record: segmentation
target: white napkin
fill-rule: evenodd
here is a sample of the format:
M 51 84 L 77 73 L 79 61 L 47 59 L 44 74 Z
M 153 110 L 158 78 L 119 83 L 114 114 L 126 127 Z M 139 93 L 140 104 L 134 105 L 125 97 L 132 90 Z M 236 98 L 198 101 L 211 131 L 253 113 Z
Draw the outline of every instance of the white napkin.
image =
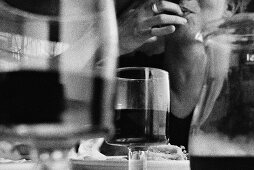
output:
M 93 138 L 95 139 L 82 140 L 80 143 L 79 150 L 78 148 L 78 153 L 75 153 L 74 149 L 71 150 L 69 158 L 70 157 L 72 159 L 85 160 L 83 159 L 100 160 L 106 160 L 107 158 L 107 156 L 106 156 L 101 153 L 100 153 L 99 149 L 101 146 L 104 140 L 104 138 Z

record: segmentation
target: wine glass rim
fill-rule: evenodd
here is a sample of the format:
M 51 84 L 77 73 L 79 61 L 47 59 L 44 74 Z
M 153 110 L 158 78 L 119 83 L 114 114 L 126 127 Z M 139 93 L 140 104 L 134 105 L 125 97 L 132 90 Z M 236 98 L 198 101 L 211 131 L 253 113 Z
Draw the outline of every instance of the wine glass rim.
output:
M 120 67 L 122 68 L 117 68 L 116 72 L 117 70 L 117 74 L 118 73 L 122 71 L 133 70 L 143 70 L 152 71 L 150 70 L 156 71 L 156 72 L 161 74 L 161 76 L 153 77 L 152 80 L 159 79 L 164 79 L 166 75 L 167 76 L 169 75 L 168 72 L 162 69 L 151 67 Z M 152 79 L 142 78 L 134 78 L 118 77 L 117 75 L 117 79 L 121 80 L 132 81 L 139 81 L 141 80 L 148 81 Z

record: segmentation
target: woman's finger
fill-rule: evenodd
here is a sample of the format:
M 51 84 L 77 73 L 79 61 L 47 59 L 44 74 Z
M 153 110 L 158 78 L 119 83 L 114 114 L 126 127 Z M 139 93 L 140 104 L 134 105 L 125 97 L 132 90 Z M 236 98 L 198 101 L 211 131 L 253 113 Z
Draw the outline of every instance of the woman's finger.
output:
M 157 7 L 158 13 L 168 12 L 172 13 L 176 13 L 174 14 L 181 16 L 183 15 L 183 13 L 179 5 L 172 2 L 167 1 L 163 0 L 161 1 L 159 1 L 155 3 L 156 7 Z
M 139 27 L 143 28 L 147 28 L 156 26 L 165 25 L 183 25 L 187 23 L 187 19 L 184 18 L 179 16 L 174 15 L 160 14 L 159 15 L 153 16 L 149 18 L 148 18 L 142 22 L 140 24 L 139 22 Z
M 173 33 L 176 29 L 174 25 L 171 25 L 162 27 L 155 28 L 151 28 L 142 30 L 138 30 L 136 31 L 136 35 L 141 36 L 144 38 L 148 39 L 149 38 L 157 36 L 162 36 L 167 35 Z
M 170 26 L 166 26 L 157 28 L 152 28 L 151 31 L 151 35 L 156 36 L 162 36 L 167 35 L 173 33 L 176 29 L 174 25 L 168 25 Z

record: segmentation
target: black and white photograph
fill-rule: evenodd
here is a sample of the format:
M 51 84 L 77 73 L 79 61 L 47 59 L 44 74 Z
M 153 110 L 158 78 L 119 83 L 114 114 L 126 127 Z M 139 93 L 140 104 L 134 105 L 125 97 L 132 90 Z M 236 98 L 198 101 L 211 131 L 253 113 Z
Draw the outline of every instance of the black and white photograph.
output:
M 0 170 L 253 170 L 254 164 L 254 0 L 248 0 L 0 0 Z

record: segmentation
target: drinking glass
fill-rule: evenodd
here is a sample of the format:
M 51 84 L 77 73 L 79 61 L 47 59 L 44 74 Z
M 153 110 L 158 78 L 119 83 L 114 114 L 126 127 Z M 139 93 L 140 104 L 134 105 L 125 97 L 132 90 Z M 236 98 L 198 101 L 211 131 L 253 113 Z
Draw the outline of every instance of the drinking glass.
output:
M 115 129 L 114 136 L 107 140 L 108 143 L 114 145 L 119 145 L 128 147 L 129 153 L 128 157 L 129 159 L 129 170 L 140 169 L 147 169 L 147 150 L 148 146 L 161 143 L 166 143 L 166 117 L 169 113 L 170 107 L 169 76 L 166 71 L 160 69 L 143 67 L 128 67 L 126 68 L 121 68 L 117 70 L 117 86 L 114 110 L 115 109 L 114 121 Z
M 81 139 L 97 137 L 104 137 L 113 132 L 112 120 L 113 110 L 112 103 L 114 95 L 116 59 L 118 55 L 118 37 L 114 4 L 114 0 L 52 0 L 48 1 L 32 0 L 17 1 L 5 0 L 0 3 L 2 21 L 0 27 L 1 34 L 6 37 L 6 45 L 1 44 L 0 55 L 0 140 L 5 140 L 15 144 L 26 144 L 32 146 L 31 159 L 41 163 L 37 168 L 46 169 L 69 169 L 68 152 Z
M 226 169 L 243 170 L 253 170 L 254 152 L 253 146 L 254 142 L 254 65 L 254 13 L 247 13 L 245 14 L 238 14 L 232 17 L 214 21 L 206 26 L 197 37 L 203 43 L 206 50 L 207 58 L 205 80 L 202 91 L 200 101 L 195 109 L 191 126 L 189 144 L 191 170 L 222 170 Z

